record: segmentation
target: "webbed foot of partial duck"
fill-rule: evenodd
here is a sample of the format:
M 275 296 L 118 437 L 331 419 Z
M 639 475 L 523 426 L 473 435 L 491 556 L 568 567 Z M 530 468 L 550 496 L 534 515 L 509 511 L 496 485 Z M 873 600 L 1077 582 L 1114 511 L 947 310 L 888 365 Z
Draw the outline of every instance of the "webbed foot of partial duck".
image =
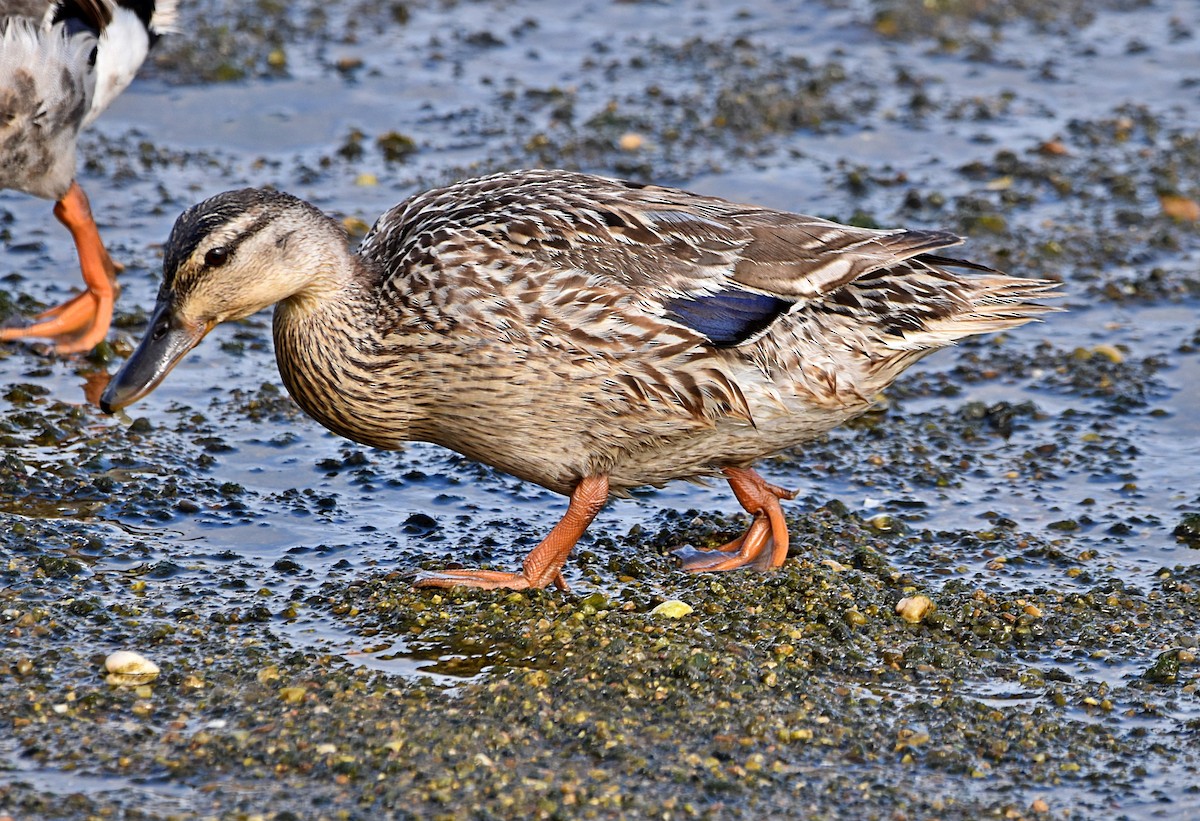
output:
M 67 301 L 38 315 L 31 325 L 0 329 L 0 342 L 32 337 L 48 338 L 54 341 L 58 353 L 65 354 L 89 351 L 106 337 L 111 323 L 115 299 L 119 290 L 114 278 L 121 267 L 112 261 L 102 243 L 86 196 L 78 183 L 73 182 L 66 195 L 55 204 L 54 213 L 72 235 L 75 241 L 86 291 Z

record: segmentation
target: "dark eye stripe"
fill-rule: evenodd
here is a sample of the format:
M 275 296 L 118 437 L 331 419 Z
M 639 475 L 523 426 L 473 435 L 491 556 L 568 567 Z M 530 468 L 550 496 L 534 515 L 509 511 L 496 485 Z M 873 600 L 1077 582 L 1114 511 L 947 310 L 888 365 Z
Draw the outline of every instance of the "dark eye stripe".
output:
M 164 287 L 174 288 L 174 279 L 179 268 L 193 254 L 204 239 L 230 221 L 237 218 L 248 210 L 281 195 L 262 190 L 245 189 L 238 191 L 230 191 L 187 209 L 177 220 L 164 249 Z M 222 246 L 231 257 L 239 245 L 262 228 L 274 218 L 270 212 L 261 214 L 240 233 Z

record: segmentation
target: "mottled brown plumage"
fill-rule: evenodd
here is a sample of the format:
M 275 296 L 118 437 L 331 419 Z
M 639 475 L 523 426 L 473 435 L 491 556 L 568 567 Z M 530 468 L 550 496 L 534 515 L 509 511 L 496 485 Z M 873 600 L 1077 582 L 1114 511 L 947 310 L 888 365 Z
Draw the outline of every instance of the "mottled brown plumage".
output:
M 777 501 L 790 495 L 760 480 L 750 467 L 755 460 L 811 439 L 870 407 L 873 397 L 918 358 L 963 336 L 1015 327 L 1051 309 L 1030 300 L 1051 295 L 1048 282 L 1014 278 L 932 254 L 961 240 L 944 232 L 862 229 L 670 189 L 559 171 L 523 171 L 469 180 L 414 196 L 384 214 L 352 255 L 338 223 L 287 194 L 256 190 L 228 191 L 181 215 L 166 246 L 163 284 L 148 336 L 105 393 L 105 408 L 121 408 L 153 389 L 175 362 L 218 322 L 241 318 L 275 302 L 276 357 L 286 387 L 306 411 L 329 429 L 358 442 L 389 449 L 409 440 L 431 441 L 572 498 L 571 526 L 535 549 L 522 575 L 457 571 L 425 578 L 426 583 L 517 587 L 557 582 L 566 553 L 609 493 L 623 494 L 632 487 L 724 474 L 756 521 L 746 535 L 718 553 L 686 556 L 685 567 L 698 570 L 783 562 L 787 536 Z

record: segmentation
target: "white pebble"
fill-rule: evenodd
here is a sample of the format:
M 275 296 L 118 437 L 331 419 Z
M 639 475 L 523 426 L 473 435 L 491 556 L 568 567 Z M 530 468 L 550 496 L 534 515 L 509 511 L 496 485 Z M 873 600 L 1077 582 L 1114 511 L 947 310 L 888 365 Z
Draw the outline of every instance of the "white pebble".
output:
M 159 675 L 160 669 L 158 665 L 137 652 L 124 650 L 111 653 L 105 660 L 105 669 L 109 674 L 106 678 L 109 684 L 124 685 L 141 685 L 152 681 Z

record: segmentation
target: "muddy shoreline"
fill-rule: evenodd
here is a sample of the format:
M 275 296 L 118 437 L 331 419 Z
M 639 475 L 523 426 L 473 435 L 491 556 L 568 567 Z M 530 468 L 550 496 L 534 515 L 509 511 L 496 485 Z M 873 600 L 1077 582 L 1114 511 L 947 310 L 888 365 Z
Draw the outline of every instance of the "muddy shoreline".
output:
M 0 361 L 0 818 L 253 819 L 444 817 L 1162 818 L 1200 812 L 1200 664 L 1200 491 L 1198 229 L 1184 203 L 1200 201 L 1200 147 L 1194 114 L 1200 93 L 1200 14 L 1187 2 L 1029 3 L 769 2 L 742 9 L 697 2 L 471 2 L 230 4 L 184 9 L 184 30 L 83 141 L 81 175 L 112 253 L 127 265 L 112 341 L 88 357 L 63 360 L 36 346 L 4 346 Z M 678 485 L 611 504 L 568 563 L 571 594 L 414 591 L 413 573 L 454 563 L 511 568 L 561 512 L 564 500 L 430 446 L 375 452 L 325 434 L 282 393 L 271 355 L 269 315 L 221 329 L 130 418 L 110 419 L 86 402 L 87 384 L 130 352 L 157 290 L 160 245 L 177 213 L 200 198 L 237 185 L 275 185 L 310 199 L 359 231 L 408 192 L 469 174 L 528 165 L 566 167 L 659 182 L 862 224 L 946 228 L 968 236 L 965 256 L 1017 274 L 1062 279 L 1069 312 L 929 358 L 890 390 L 877 410 L 807 447 L 763 463 L 764 476 L 802 491 L 787 510 L 794 547 L 779 573 L 686 577 L 673 567 L 673 547 L 719 545 L 745 526 L 726 490 Z M 0 194 L 0 314 L 58 303 L 77 283 L 72 248 L 44 202 Z M 163 669 L 150 686 L 106 684 L 103 659 L 116 648 L 141 651 Z M 898 602 L 926 595 L 935 608 L 916 624 L 898 616 Z M 676 619 L 655 608 L 678 600 L 693 609 Z

